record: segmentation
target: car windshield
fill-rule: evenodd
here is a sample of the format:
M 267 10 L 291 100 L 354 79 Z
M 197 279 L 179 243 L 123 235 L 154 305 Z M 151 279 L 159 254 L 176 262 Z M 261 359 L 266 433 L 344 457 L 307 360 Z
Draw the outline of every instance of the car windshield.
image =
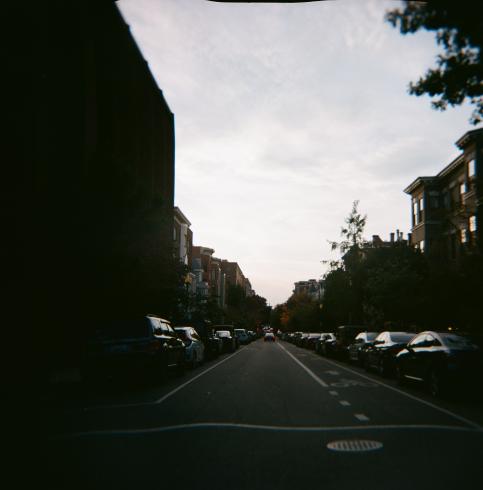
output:
M 180 328 L 176 328 L 174 329 L 178 337 L 179 337 L 183 339 L 187 339 L 188 337 L 188 332 L 184 329 Z
M 391 333 L 390 336 L 391 340 L 396 343 L 408 343 L 414 336 L 414 334 L 408 333 Z

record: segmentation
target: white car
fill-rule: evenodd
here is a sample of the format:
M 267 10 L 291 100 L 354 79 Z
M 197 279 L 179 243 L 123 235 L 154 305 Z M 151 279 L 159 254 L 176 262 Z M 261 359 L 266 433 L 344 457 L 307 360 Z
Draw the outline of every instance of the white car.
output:
M 264 341 L 270 341 L 274 342 L 275 340 L 275 336 L 273 332 L 266 332 L 264 336 Z
M 205 348 L 203 342 L 194 328 L 187 326 L 179 326 L 174 328 L 178 336 L 178 337 L 182 339 L 185 345 L 186 359 L 186 363 L 193 368 L 204 361 L 204 350 Z

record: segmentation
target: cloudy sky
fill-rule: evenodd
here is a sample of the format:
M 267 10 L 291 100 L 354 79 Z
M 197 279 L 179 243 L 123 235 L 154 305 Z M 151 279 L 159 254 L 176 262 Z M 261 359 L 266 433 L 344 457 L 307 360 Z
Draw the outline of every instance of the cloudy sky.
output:
M 469 105 L 439 113 L 431 109 L 428 98 L 407 95 L 408 81 L 415 80 L 434 64 L 437 47 L 432 33 L 424 32 L 405 37 L 383 20 L 386 9 L 398 6 L 399 2 L 380 0 L 343 0 L 297 4 L 227 4 L 196 0 L 118 0 L 118 5 L 176 118 L 176 203 L 192 222 L 195 244 L 215 248 L 215 256 L 238 262 L 256 291 L 274 305 L 288 299 L 295 281 L 321 277 L 326 270 L 320 261 L 334 257 L 326 240 L 338 240 L 343 222 L 355 199 L 360 201 L 359 209 L 368 216 L 366 237 L 378 234 L 384 239 L 397 229 L 407 233 L 410 227 L 410 201 L 402 190 L 418 176 L 435 174 L 459 153 L 453 142 L 472 127 L 468 122 L 471 111 Z

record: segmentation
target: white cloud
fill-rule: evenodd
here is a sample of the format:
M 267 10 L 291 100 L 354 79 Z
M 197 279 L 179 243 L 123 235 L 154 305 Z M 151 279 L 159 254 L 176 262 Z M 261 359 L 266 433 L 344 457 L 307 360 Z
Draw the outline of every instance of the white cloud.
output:
M 195 243 L 214 247 L 217 256 L 238 261 L 257 291 L 273 304 L 286 300 L 297 280 L 320 277 L 324 269 L 320 261 L 330 256 L 327 239 L 339 239 L 340 227 L 354 200 L 359 198 L 361 211 L 368 214 L 367 236 L 378 234 L 385 238 L 396 229 L 409 231 L 409 202 L 402 189 L 419 175 L 434 174 L 450 161 L 455 151 L 454 141 L 468 129 L 469 107 L 438 113 L 430 109 L 428 98 L 409 97 L 406 86 L 433 65 L 437 49 L 432 33 L 402 36 L 383 20 L 385 11 L 398 4 L 375 0 L 364 2 L 357 0 L 284 5 L 225 4 L 193 0 L 121 0 L 117 3 L 130 26 L 176 118 L 176 202 L 193 223 Z

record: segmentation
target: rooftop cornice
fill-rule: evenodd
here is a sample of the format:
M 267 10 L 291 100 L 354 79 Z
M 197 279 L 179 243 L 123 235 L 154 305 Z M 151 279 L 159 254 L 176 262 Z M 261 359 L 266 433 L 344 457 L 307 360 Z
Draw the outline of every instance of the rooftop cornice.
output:
M 455 144 L 461 149 L 464 149 L 465 146 L 474 139 L 478 137 L 479 136 L 483 136 L 483 128 L 479 128 L 479 129 L 472 130 L 467 132 L 457 140 Z
M 174 215 L 175 219 L 178 219 L 178 221 L 182 222 L 188 225 L 189 226 L 191 226 L 191 222 L 188 219 L 180 209 L 179 207 L 175 206 L 174 209 Z
M 428 183 L 430 183 L 438 180 L 438 176 L 422 176 L 424 177 L 419 177 L 413 181 L 410 185 L 405 188 L 404 191 L 407 194 L 412 194 L 418 187 L 423 186 Z

